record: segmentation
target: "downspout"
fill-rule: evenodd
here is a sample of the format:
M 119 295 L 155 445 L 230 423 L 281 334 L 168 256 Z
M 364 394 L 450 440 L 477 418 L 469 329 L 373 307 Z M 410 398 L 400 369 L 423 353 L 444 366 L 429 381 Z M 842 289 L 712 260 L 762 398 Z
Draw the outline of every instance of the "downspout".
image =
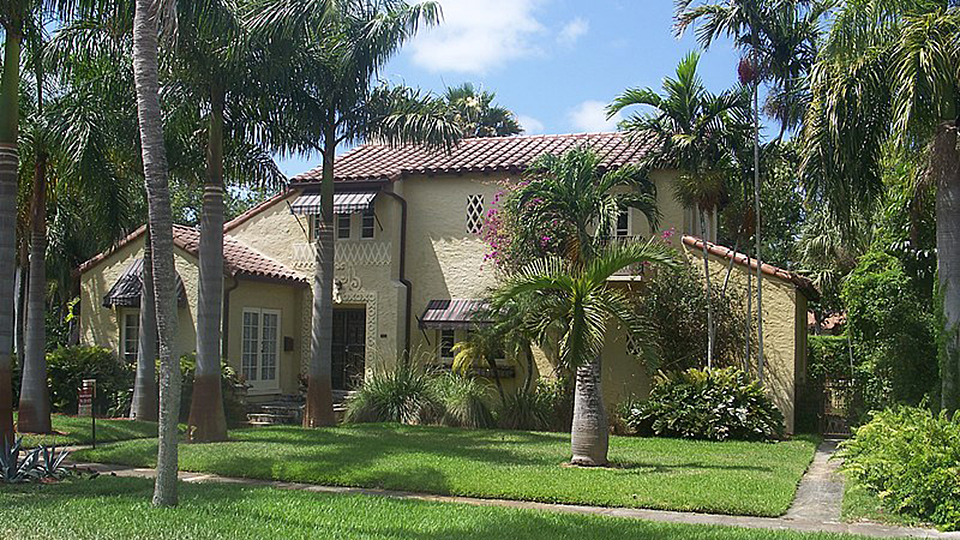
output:
M 229 276 L 233 281 L 231 287 L 225 289 L 223 293 L 223 305 L 222 330 L 221 359 L 229 364 L 228 347 L 229 342 L 230 298 L 230 293 L 239 287 L 239 280 L 234 276 Z
M 400 202 L 401 208 L 400 247 L 398 281 L 402 283 L 406 288 L 405 315 L 404 342 L 404 353 L 405 357 L 409 357 L 410 353 L 411 336 L 412 298 L 412 283 L 405 276 L 406 245 L 407 231 L 407 201 L 401 196 L 393 192 L 387 191 L 382 192 Z

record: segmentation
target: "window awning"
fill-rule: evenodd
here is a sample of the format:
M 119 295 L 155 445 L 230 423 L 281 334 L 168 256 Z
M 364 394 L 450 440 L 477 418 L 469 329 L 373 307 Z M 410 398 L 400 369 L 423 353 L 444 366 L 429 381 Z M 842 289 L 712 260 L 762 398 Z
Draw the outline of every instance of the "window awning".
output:
M 467 329 L 486 322 L 475 319 L 475 314 L 487 307 L 486 301 L 478 299 L 443 299 L 439 300 L 430 300 L 420 320 L 422 328 L 441 329 Z
M 351 192 L 335 193 L 333 203 L 335 214 L 347 214 L 367 211 L 371 209 L 375 198 L 378 192 Z M 318 193 L 300 195 L 291 205 L 292 211 L 297 214 L 305 214 L 312 215 L 321 213 L 321 195 Z
M 138 258 L 129 264 L 105 296 L 102 303 L 103 307 L 139 307 L 141 298 L 143 262 L 143 258 Z M 178 305 L 186 308 L 187 302 L 185 287 L 181 277 L 177 273 Z

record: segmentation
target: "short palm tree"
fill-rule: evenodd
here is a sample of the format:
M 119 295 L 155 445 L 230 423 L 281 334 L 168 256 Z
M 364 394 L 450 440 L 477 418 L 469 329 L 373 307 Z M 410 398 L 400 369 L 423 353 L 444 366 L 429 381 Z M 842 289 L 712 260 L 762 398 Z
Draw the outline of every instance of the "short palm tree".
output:
M 274 47 L 285 45 L 283 68 L 277 71 L 274 83 L 280 88 L 271 103 L 282 126 L 276 139 L 278 148 L 291 152 L 309 149 L 322 154 L 321 209 L 316 236 L 316 256 L 313 292 L 312 334 L 307 396 L 303 421 L 306 428 L 333 424 L 332 365 L 332 328 L 334 257 L 333 225 L 334 162 L 339 144 L 375 140 L 393 144 L 419 144 L 433 148 L 449 148 L 461 138 L 460 128 L 448 118 L 446 105 L 440 100 L 405 87 L 392 87 L 376 82 L 380 70 L 402 45 L 415 34 L 421 25 L 435 25 L 440 21 L 440 6 L 432 1 L 411 5 L 402 0 L 353 0 L 331 3 L 308 0 L 264 0 L 250 13 L 247 24 Z
M 574 415 L 571 436 L 572 464 L 586 466 L 602 466 L 606 464 L 609 443 L 607 418 L 601 388 L 601 359 L 605 335 L 612 326 L 617 325 L 626 330 L 628 337 L 635 340 L 643 340 L 646 334 L 644 321 L 623 291 L 609 287 L 607 280 L 616 273 L 631 266 L 643 264 L 674 265 L 670 251 L 663 243 L 653 239 L 647 242 L 612 243 L 596 252 L 589 260 L 577 263 L 561 258 L 542 259 L 528 264 L 493 294 L 493 305 L 498 306 L 524 298 L 531 299 L 541 307 L 535 315 L 542 340 L 547 340 L 559 330 L 558 361 L 575 371 Z
M 508 109 L 494 103 L 496 93 L 476 88 L 472 83 L 466 82 L 459 86 L 447 88 L 443 97 L 451 111 L 455 121 L 461 128 L 464 138 L 481 137 L 497 137 L 517 135 L 522 133 L 523 129 L 514 113 Z
M 836 11 L 824 49 L 811 75 L 812 102 L 805 120 L 803 174 L 806 190 L 826 203 L 831 215 L 843 225 L 851 226 L 851 208 L 867 208 L 881 190 L 881 173 L 884 145 L 892 142 L 904 151 L 926 155 L 927 181 L 936 186 L 936 222 L 939 289 L 944 306 L 941 408 L 952 413 L 960 407 L 960 158 L 957 119 L 960 113 L 960 9 L 951 2 L 869 0 L 845 3 Z
M 654 150 L 648 155 L 649 166 L 671 167 L 680 172 L 675 186 L 676 197 L 684 206 L 697 208 L 703 241 L 709 240 L 707 222 L 716 212 L 731 180 L 737 177 L 735 149 L 739 141 L 748 137 L 750 127 L 746 120 L 749 109 L 749 95 L 742 87 L 716 95 L 707 91 L 697 72 L 699 54 L 691 51 L 677 66 L 675 76 L 663 79 L 663 96 L 650 88 L 626 90 L 608 106 L 608 116 L 612 117 L 626 108 L 640 106 L 649 108 L 628 117 L 619 127 L 636 137 L 654 141 Z M 712 303 L 707 301 L 707 367 L 713 367 L 714 333 Z M 712 295 L 706 243 L 702 244 L 706 291 L 708 298 Z

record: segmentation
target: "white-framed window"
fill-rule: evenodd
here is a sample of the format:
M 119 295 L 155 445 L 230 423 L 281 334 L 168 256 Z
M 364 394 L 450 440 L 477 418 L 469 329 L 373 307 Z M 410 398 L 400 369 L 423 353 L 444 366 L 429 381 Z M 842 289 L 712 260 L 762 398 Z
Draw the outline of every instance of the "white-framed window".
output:
M 266 308 L 244 308 L 242 315 L 242 331 L 241 374 L 252 386 L 256 390 L 268 390 L 278 385 L 278 372 L 280 349 L 280 311 Z
M 629 209 L 624 209 L 618 214 L 614 229 L 614 236 L 618 238 L 622 238 L 630 236 L 631 215 Z
M 322 222 L 320 214 L 314 214 L 309 216 L 309 225 L 310 241 L 316 241 L 321 227 Z
M 139 339 L 139 312 L 125 312 L 123 316 L 123 334 L 122 351 L 124 360 L 129 363 L 137 363 Z
M 351 234 L 351 214 L 337 214 L 337 239 L 349 239 Z
M 452 362 L 454 358 L 454 354 L 453 350 L 456 342 L 456 337 L 455 330 L 451 329 L 439 329 L 438 348 L 438 355 L 441 361 L 448 361 Z
M 478 234 L 482 231 L 484 212 L 484 198 L 483 194 L 472 194 L 467 196 L 466 207 L 466 229 L 468 233 L 474 234 Z
M 361 220 L 361 239 L 374 239 L 376 218 L 373 212 L 363 212 Z

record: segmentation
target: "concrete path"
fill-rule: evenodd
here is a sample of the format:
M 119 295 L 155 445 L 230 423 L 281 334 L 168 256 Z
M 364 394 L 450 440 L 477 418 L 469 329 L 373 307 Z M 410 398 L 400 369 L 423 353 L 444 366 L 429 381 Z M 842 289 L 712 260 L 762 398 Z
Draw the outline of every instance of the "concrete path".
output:
M 785 515 L 784 519 L 799 521 L 808 521 L 824 523 L 832 523 L 840 521 L 844 487 L 842 475 L 838 472 L 839 462 L 829 460 L 836 450 L 838 441 L 834 440 L 825 440 L 818 447 L 813 460 L 806 473 L 802 478 L 793 503 Z
M 770 518 L 624 508 L 617 508 L 450 496 L 388 490 L 326 486 L 299 483 L 226 477 L 210 474 L 185 472 L 181 471 L 180 478 L 187 483 L 216 482 L 255 487 L 267 487 L 323 493 L 354 494 L 426 501 L 535 510 L 541 511 L 605 516 L 684 524 L 731 526 L 762 529 L 846 533 L 877 537 L 960 538 L 960 533 L 943 533 L 932 530 L 889 526 L 873 523 L 844 523 L 839 520 L 839 495 L 842 499 L 842 482 L 837 492 L 836 478 L 831 475 L 836 466 L 826 461 L 833 450 L 828 446 L 821 446 L 810 469 L 813 474 L 809 479 L 805 476 L 800 488 L 804 494 L 802 501 L 798 489 L 798 499 L 785 517 Z M 153 477 L 156 470 L 106 464 L 77 464 L 77 467 L 123 477 Z M 826 509 L 818 509 L 820 497 L 822 493 Z M 827 472 L 820 474 L 821 467 Z

